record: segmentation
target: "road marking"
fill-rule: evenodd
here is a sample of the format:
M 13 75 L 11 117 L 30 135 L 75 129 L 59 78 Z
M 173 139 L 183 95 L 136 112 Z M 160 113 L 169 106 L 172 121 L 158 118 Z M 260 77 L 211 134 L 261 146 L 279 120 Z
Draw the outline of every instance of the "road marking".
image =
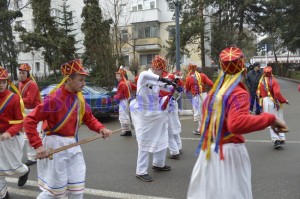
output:
M 120 199 L 169 199 L 171 198 L 158 197 L 142 195 L 125 193 L 119 192 L 108 191 L 102 190 L 92 189 L 86 188 L 84 194 L 96 196 L 101 197 L 106 197 Z M 12 187 L 8 187 L 9 192 L 19 195 L 30 197 L 35 197 L 36 198 L 40 192 L 39 191 L 35 191 L 23 189 L 14 188 Z M 26 184 L 27 185 L 31 186 L 38 187 L 38 182 L 36 181 L 28 180 Z M 7 177 L 6 180 L 7 182 L 16 184 L 18 181 L 18 179 L 17 178 L 13 178 Z
M 269 143 L 273 141 L 269 140 L 250 140 L 246 139 L 245 142 L 248 143 L 246 142 L 259 143 Z M 198 138 L 183 138 L 183 137 L 180 139 L 185 140 L 200 141 L 200 136 L 196 137 Z M 289 143 L 300 144 L 300 141 L 286 141 L 286 143 Z

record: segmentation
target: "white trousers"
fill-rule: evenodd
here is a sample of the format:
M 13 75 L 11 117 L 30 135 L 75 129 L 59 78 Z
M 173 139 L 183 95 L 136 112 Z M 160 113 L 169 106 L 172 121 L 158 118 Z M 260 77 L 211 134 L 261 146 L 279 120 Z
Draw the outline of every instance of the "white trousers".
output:
M 124 100 L 120 100 L 119 109 L 119 120 L 121 124 L 122 132 L 131 131 L 132 127 L 131 118 L 129 108 L 129 100 L 127 99 L 122 99 Z
M 69 198 L 82 199 L 85 185 L 86 166 L 80 146 L 77 146 L 72 148 L 62 151 L 53 155 L 53 160 L 46 159 L 38 160 L 37 164 L 39 188 L 43 191 L 38 196 L 39 199 L 47 199 L 62 198 L 69 195 Z M 75 138 L 67 137 L 62 137 L 54 135 L 52 136 L 44 136 L 43 143 L 47 150 L 48 149 L 53 148 L 53 149 L 68 145 L 76 142 Z
M 179 154 L 179 150 L 183 149 L 182 148 L 182 143 L 181 139 L 180 134 L 174 134 L 169 132 L 169 146 L 170 154 L 173 155 Z
M 6 196 L 7 190 L 7 183 L 4 176 L 0 176 L 0 199 L 4 198 L 5 194 Z
M 22 132 L 20 135 L 14 136 L 10 139 L 8 139 L 4 141 L 0 141 L 0 198 L 4 198 L 7 192 L 7 183 L 5 179 L 6 176 L 12 176 L 19 177 L 23 175 L 28 172 L 28 167 L 24 164 L 21 162 L 23 154 L 24 138 Z
M 36 161 L 35 156 L 36 158 L 36 152 L 34 148 L 30 146 L 28 139 L 26 135 L 26 133 L 24 133 L 24 140 L 25 140 L 24 144 L 24 148 L 26 148 L 27 154 L 27 159 L 31 161 Z M 37 126 L 37 130 L 40 135 L 41 135 L 42 127 L 42 122 L 39 122 Z M 25 111 L 26 115 L 27 115 L 34 109 L 25 109 Z
M 140 148 L 138 151 L 137 165 L 136 170 L 136 174 L 139 175 L 143 175 L 148 174 L 147 169 L 148 169 L 149 159 L 149 153 L 151 152 L 143 151 Z M 166 153 L 166 149 L 164 149 L 158 152 L 153 153 L 153 166 L 162 167 L 166 166 L 165 165 Z
M 193 114 L 194 118 L 194 121 L 199 121 L 201 124 L 202 116 L 202 108 L 203 102 L 207 96 L 207 94 L 208 93 L 204 92 L 199 95 L 195 95 L 192 100 L 193 109 L 194 115 Z
M 210 159 L 206 160 L 206 152 L 201 150 L 201 151 L 193 169 L 188 190 L 187 198 L 190 199 L 252 199 L 251 178 L 251 166 L 249 156 L 245 144 L 236 144 L 231 143 L 227 144 L 223 144 L 223 148 L 224 160 L 220 160 L 220 151 L 217 153 L 214 152 L 215 143 L 211 145 L 211 154 Z
M 263 100 L 263 111 L 266 112 L 273 114 L 279 119 L 283 121 L 284 121 L 283 112 L 282 108 L 281 108 L 277 110 L 277 108 L 278 107 L 274 106 L 274 102 L 268 97 L 264 97 Z M 276 134 L 269 126 L 271 139 L 272 141 L 279 140 L 285 140 L 285 133 L 282 133 Z

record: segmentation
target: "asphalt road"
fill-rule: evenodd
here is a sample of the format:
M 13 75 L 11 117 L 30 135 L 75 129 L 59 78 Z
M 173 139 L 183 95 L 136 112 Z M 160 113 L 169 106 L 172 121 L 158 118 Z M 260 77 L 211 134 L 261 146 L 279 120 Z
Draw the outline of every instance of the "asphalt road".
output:
M 183 154 L 181 160 L 171 160 L 167 159 L 167 164 L 172 167 L 172 171 L 161 173 L 155 172 L 149 167 L 149 173 L 154 177 L 154 181 L 149 183 L 138 180 L 135 176 L 135 171 L 137 152 L 137 145 L 135 137 L 122 137 L 116 134 L 105 140 L 97 140 L 82 146 L 84 153 L 87 167 L 86 186 L 87 190 L 84 198 L 90 199 L 107 198 L 128 198 L 132 199 L 137 198 L 141 199 L 148 198 L 171 198 L 182 199 L 186 198 L 186 194 L 192 169 L 196 159 L 194 152 L 198 143 L 199 137 L 191 134 L 196 126 L 189 115 L 182 117 L 182 128 Z M 270 141 L 269 131 L 267 130 L 245 135 L 247 148 L 251 159 L 252 169 L 252 175 L 253 195 L 255 199 L 300 199 L 300 136 L 299 132 L 300 116 L 300 94 L 297 90 L 297 83 L 279 80 L 283 94 L 289 101 L 291 105 L 284 105 L 284 117 L 291 131 L 287 135 L 287 143 L 282 150 L 274 150 Z M 12 199 L 35 198 L 39 191 L 37 185 L 36 166 L 32 166 L 29 181 L 22 189 L 18 188 L 16 184 L 16 178 L 8 178 L 10 195 Z M 99 119 L 109 128 L 113 130 L 120 127 L 117 117 Z M 96 135 L 89 131 L 84 124 L 80 129 L 80 138 L 82 139 Z

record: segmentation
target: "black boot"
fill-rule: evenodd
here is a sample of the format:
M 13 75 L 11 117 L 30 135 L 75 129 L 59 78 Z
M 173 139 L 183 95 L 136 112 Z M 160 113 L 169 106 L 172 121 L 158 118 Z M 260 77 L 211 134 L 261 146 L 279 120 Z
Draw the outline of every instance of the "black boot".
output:
M 30 173 L 30 169 L 28 166 L 28 172 L 27 173 L 20 177 L 19 178 L 18 182 L 18 186 L 21 187 L 25 185 L 28 179 L 29 171 Z
M 130 131 L 126 131 L 119 136 L 132 136 L 132 132 Z
M 8 190 L 7 192 L 3 199 L 8 199 L 9 197 L 9 195 Z

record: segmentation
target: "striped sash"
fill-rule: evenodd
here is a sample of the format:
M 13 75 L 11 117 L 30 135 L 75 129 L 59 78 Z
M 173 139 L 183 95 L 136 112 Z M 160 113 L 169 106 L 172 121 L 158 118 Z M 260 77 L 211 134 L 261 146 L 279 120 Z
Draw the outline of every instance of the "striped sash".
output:
M 28 81 L 24 86 L 22 90 L 21 91 L 21 96 L 24 97 L 24 92 L 28 89 L 26 88 L 30 85 L 31 81 Z
M 77 106 L 78 102 L 78 98 L 75 98 L 75 99 L 71 107 L 70 107 L 68 112 L 66 112 L 66 113 L 60 122 L 57 123 L 53 128 L 49 130 L 44 132 L 47 135 L 59 135 L 57 134 L 56 134 L 65 124 L 70 118 L 71 114 L 73 113 Z
M 2 113 L 5 108 L 8 104 L 12 98 L 14 94 L 15 93 L 10 93 L 3 102 L 0 106 L 0 113 Z

